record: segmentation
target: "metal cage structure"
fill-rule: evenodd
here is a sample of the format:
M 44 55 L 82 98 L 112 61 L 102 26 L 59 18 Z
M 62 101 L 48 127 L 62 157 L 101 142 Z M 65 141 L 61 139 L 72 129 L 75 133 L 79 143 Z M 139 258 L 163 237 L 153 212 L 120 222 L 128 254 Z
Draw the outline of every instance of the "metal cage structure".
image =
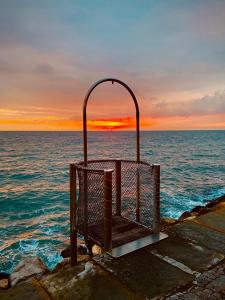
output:
M 71 265 L 77 264 L 77 233 L 81 234 L 84 238 L 91 254 L 92 245 L 96 244 L 100 246 L 112 256 L 116 258 L 151 244 L 167 237 L 168 236 L 160 232 L 160 165 L 156 164 L 151 164 L 140 160 L 140 134 L 139 109 L 137 100 L 132 90 L 123 82 L 114 78 L 108 78 L 97 81 L 89 90 L 84 100 L 83 111 L 83 132 L 84 154 L 84 161 L 70 165 L 70 230 L 71 252 Z M 87 121 L 86 112 L 88 100 L 93 90 L 99 85 L 105 82 L 115 82 L 121 85 L 127 89 L 133 100 L 136 111 L 136 160 L 108 159 L 88 160 L 87 151 Z

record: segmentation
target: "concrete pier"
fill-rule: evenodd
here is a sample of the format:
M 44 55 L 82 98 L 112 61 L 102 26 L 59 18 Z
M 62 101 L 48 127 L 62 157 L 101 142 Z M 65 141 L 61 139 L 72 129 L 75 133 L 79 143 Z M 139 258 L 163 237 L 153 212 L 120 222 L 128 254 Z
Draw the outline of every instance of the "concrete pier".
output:
M 9 299 L 54 299 L 116 299 L 168 299 L 172 300 L 179 299 L 225 299 L 225 202 L 221 202 L 209 210 L 206 214 L 188 218 L 183 221 L 165 227 L 165 232 L 169 235 L 167 239 L 117 259 L 113 259 L 107 254 L 98 255 L 86 264 L 81 264 L 74 269 L 67 264 L 56 272 L 33 278 L 6 291 L 0 291 L 0 299 L 4 300 Z

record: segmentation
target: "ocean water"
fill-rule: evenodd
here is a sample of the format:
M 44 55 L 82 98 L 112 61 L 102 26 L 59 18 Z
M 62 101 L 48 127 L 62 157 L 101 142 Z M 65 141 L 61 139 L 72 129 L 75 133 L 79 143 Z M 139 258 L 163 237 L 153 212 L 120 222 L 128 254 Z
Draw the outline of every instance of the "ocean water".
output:
M 62 260 L 60 252 L 68 241 L 69 233 L 69 163 L 82 160 L 82 132 L 0 132 L 0 271 L 11 272 L 17 263 L 24 257 L 38 255 L 51 269 Z M 175 218 L 180 216 L 185 210 L 189 210 L 198 205 L 202 205 L 215 198 L 225 194 L 225 131 L 165 131 L 161 132 L 141 132 L 141 159 L 153 163 L 161 163 L 161 215 Z M 88 148 L 89 158 L 122 158 L 135 159 L 135 132 L 90 132 Z

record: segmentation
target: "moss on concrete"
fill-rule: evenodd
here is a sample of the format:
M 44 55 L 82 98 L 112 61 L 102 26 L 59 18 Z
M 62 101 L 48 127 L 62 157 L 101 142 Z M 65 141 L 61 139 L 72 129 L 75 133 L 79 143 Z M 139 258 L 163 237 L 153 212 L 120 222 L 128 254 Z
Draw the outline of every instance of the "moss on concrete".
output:
M 143 249 L 117 259 L 112 259 L 106 255 L 103 257 L 95 258 L 97 262 L 113 274 L 122 282 L 132 290 L 137 293 L 149 298 L 157 296 L 164 295 L 169 291 L 180 286 L 182 286 L 193 280 L 193 276 L 190 275 L 182 271 L 159 259 L 150 253 L 148 249 Z
M 37 290 L 29 280 L 28 282 L 24 282 L 20 283 L 17 285 L 16 286 L 4 291 L 0 291 L 0 299 L 3 300 L 43 300 L 43 299 Z
M 94 266 L 92 272 L 88 273 L 84 278 L 80 278 L 77 276 L 80 272 L 84 270 L 84 266 L 80 265 L 72 268 L 68 265 L 63 269 L 56 273 L 46 276 L 41 280 L 41 283 L 50 294 L 53 299 L 58 300 L 64 299 L 89 300 L 103 300 L 107 299 L 112 300 L 116 300 L 137 299 L 134 296 L 117 282 L 108 276 L 108 274 L 99 268 Z

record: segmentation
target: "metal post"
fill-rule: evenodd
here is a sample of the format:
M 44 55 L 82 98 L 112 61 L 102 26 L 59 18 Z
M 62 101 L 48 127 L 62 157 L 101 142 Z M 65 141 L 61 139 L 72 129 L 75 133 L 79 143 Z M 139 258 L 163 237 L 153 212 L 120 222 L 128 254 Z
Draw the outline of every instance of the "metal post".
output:
M 85 236 L 83 237 L 87 238 L 88 232 L 88 178 L 87 174 L 89 172 L 85 169 L 83 170 L 84 174 L 84 203 L 83 201 L 84 209 L 84 232 Z
M 160 229 L 160 165 L 156 164 L 154 164 L 153 167 L 153 207 L 153 233 L 159 233 Z
M 83 139 L 84 155 L 84 166 L 87 167 L 87 121 L 86 110 L 86 106 L 83 112 Z
M 136 182 L 136 222 L 140 222 L 140 176 L 139 169 L 137 166 L 136 177 L 137 181 Z
M 137 163 L 140 163 L 140 123 L 139 119 L 140 119 L 139 113 L 139 109 L 137 105 L 136 107 L 136 157 Z
M 118 160 L 116 162 L 116 215 L 119 216 L 121 215 L 121 162 L 122 161 Z
M 76 221 L 76 175 L 76 168 L 75 164 L 70 164 L 70 233 L 71 253 L 71 265 L 73 266 L 77 264 L 77 240 Z
M 106 251 L 110 251 L 112 248 L 112 170 L 107 170 L 105 171 L 104 172 L 104 250 Z

